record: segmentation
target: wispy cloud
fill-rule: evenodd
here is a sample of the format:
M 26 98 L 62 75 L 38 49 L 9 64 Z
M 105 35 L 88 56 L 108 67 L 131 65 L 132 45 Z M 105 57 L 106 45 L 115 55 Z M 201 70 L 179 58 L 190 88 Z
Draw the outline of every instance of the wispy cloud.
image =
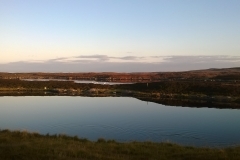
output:
M 5 64 L 0 64 L 0 72 L 149 72 L 172 71 L 181 71 L 201 69 L 215 68 L 240 67 L 240 56 L 148 56 L 144 57 L 136 56 L 112 57 L 105 55 L 90 55 L 88 56 L 82 55 L 78 56 L 72 57 L 61 57 L 44 61 L 23 61 Z
M 225 62 L 239 62 L 240 60 L 240 56 L 173 56 L 169 57 L 166 57 L 164 58 L 166 62 L 183 63 L 208 63 Z
M 106 55 L 92 55 L 88 56 L 78 56 L 74 58 L 84 59 L 88 59 L 98 61 L 108 61 L 109 59 L 110 58 Z
M 85 63 L 94 62 L 109 62 L 120 63 L 129 62 L 140 63 L 138 62 L 145 63 L 154 63 L 159 62 L 159 63 L 164 61 L 164 58 L 159 56 L 157 57 L 147 56 L 147 57 L 129 56 L 120 57 L 116 57 L 104 55 L 91 55 L 85 56 L 87 55 L 80 55 L 82 56 L 67 57 L 63 57 L 52 59 L 47 60 L 46 62 L 59 62 L 72 63 L 87 62 Z M 31 62 L 33 62 L 32 60 Z

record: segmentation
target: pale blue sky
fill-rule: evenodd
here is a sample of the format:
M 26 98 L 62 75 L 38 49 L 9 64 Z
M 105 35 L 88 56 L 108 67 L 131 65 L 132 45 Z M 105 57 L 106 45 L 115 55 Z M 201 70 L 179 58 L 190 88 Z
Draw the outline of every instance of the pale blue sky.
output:
M 223 55 L 232 56 L 240 56 L 240 0 L 37 0 L 0 0 L 0 63 L 4 63 L 24 61 L 25 62 L 45 61 L 56 58 L 67 57 L 99 55 L 104 55 L 110 57 L 116 57 L 135 56 L 139 57 L 158 56 L 200 56 L 198 55 L 213 56 Z M 154 58 L 146 58 L 149 63 Z

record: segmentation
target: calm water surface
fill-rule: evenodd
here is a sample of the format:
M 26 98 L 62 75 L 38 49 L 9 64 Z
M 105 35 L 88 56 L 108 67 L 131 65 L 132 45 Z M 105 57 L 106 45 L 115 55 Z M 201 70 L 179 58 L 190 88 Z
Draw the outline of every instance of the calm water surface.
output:
M 97 140 L 98 138 L 113 139 L 120 141 L 131 141 L 135 140 L 140 141 L 169 142 L 173 142 L 185 145 L 204 146 L 231 146 L 240 144 L 240 110 L 226 109 L 194 108 L 167 106 L 154 103 L 141 101 L 134 98 L 120 97 L 62 97 L 57 96 L 45 97 L 30 97 L 0 97 L 0 129 L 21 130 L 25 130 L 42 133 L 76 135 L 82 138 L 87 138 L 91 140 Z
M 92 84 L 90 83 L 95 84 L 111 85 L 122 84 L 134 84 L 130 82 L 123 82 L 125 83 L 117 82 L 106 82 L 98 81 L 82 80 L 72 80 L 56 79 L 21 79 L 24 81 L 73 81 L 75 83 L 83 83 L 90 84 L 88 83 Z

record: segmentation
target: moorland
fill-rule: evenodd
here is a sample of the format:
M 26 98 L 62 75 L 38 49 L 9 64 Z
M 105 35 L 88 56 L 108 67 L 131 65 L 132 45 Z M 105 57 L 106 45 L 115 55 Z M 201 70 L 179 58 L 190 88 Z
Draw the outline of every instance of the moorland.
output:
M 0 73 L 0 96 L 15 95 L 20 95 L 49 95 L 47 96 L 55 95 L 62 96 L 60 95 L 83 96 L 128 96 L 137 98 L 141 100 L 154 102 L 162 104 L 178 106 L 229 108 L 240 108 L 240 68 L 227 68 L 223 69 L 213 69 L 192 71 L 180 72 L 160 72 L 138 73 Z M 111 85 L 94 84 L 89 81 L 103 82 L 120 82 L 123 84 Z M 88 80 L 90 83 L 75 83 L 74 80 Z M 33 80 L 46 79 L 49 81 L 35 81 Z M 31 81 L 26 81 L 27 79 L 31 79 Z
M 214 69 L 193 71 L 181 72 L 165 72 L 143 73 L 4 73 L 0 73 L 0 96 L 86 96 L 99 97 L 114 96 L 119 97 L 123 96 L 130 97 L 134 97 L 144 101 L 148 101 L 166 105 L 196 107 L 233 108 L 240 109 L 240 68 L 227 68 L 225 69 Z M 96 142 L 60 134 L 58 135 L 43 135 L 36 133 L 30 133 L 26 131 L 18 131 L 0 130 L 0 159 L 240 159 L 240 150 L 238 146 L 223 148 L 181 146 L 176 144 L 170 143 L 140 142 L 130 142 L 122 143 L 111 140 L 98 139 Z M 107 84 L 87 83 L 75 83 L 76 80 L 84 80 L 100 82 L 121 82 L 122 84 L 111 85 Z M 46 79 L 43 81 L 36 81 L 40 79 Z

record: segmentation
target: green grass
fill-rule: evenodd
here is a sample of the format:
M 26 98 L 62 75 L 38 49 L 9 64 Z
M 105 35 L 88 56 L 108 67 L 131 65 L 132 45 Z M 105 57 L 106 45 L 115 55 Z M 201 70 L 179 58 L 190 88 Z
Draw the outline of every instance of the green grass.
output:
M 122 160 L 135 159 L 139 160 L 158 159 L 165 160 L 163 159 L 186 160 L 209 159 L 213 160 L 240 159 L 240 147 L 218 149 L 216 148 L 203 148 L 180 146 L 175 144 L 167 143 L 137 142 L 119 143 L 113 140 L 109 141 L 103 140 L 105 139 L 100 139 L 96 142 L 89 141 L 86 139 L 80 139 L 77 137 L 72 137 L 64 135 L 41 135 L 37 133 L 29 133 L 25 131 L 16 131 L 2 130 L 0 133 L 0 159 L 3 160 L 7 159 L 12 160 L 25 160 L 32 159 L 36 160 L 41 159 L 47 160 L 58 159 L 63 160 L 68 159 L 72 160 L 79 159 L 83 160 L 86 159 L 107 159 Z

